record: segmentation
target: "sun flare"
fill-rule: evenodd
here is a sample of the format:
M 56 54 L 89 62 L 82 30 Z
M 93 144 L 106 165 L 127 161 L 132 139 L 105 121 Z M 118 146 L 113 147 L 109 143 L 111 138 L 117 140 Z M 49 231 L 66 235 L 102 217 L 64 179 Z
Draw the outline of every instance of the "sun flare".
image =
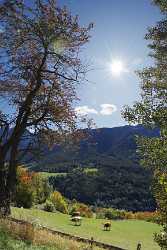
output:
M 109 67 L 109 69 L 112 75 L 118 77 L 116 76 L 120 76 L 124 71 L 125 73 L 125 67 L 122 61 L 115 60 L 112 62 L 111 63 Z

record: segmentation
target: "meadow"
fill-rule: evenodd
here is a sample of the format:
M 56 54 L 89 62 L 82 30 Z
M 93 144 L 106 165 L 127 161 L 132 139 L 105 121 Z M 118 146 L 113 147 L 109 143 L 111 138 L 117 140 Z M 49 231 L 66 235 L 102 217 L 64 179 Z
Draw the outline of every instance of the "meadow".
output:
M 63 173 L 59 172 L 56 173 L 52 172 L 39 172 L 40 175 L 44 178 L 54 177 L 61 176 L 66 176 L 67 174 L 68 173 L 62 172 Z M 98 169 L 96 168 L 85 168 L 84 171 L 85 173 L 90 174 L 97 173 Z
M 87 218 L 83 218 L 82 225 L 80 226 L 74 226 L 70 220 L 70 216 L 60 213 L 50 213 L 35 209 L 12 208 L 12 216 L 16 218 L 38 223 L 39 224 L 45 226 L 49 228 L 79 236 L 86 237 L 84 238 L 89 238 L 93 237 L 95 240 L 110 244 L 128 249 L 128 250 L 132 250 L 136 249 L 137 244 L 139 241 L 142 245 L 142 249 L 149 250 L 160 250 L 159 246 L 154 242 L 153 238 L 153 234 L 160 231 L 160 226 L 154 223 L 137 220 L 116 220 L 112 221 L 111 231 L 103 231 L 103 225 L 104 219 Z
M 57 173 L 43 172 L 39 172 L 42 177 L 44 178 L 48 178 L 54 176 L 64 176 L 68 173 Z

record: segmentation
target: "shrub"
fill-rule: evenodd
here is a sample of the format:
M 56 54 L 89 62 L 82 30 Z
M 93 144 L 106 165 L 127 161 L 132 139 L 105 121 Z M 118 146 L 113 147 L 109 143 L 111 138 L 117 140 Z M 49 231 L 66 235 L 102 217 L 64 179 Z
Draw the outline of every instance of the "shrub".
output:
M 93 217 L 93 213 L 90 207 L 82 203 L 79 203 L 78 211 L 80 212 L 81 216 L 89 218 L 92 218 Z
M 104 210 L 106 209 L 102 208 L 96 208 L 95 211 L 96 215 L 96 219 L 105 219 L 105 215 Z
M 49 212 L 53 212 L 54 210 L 54 206 L 52 202 L 47 200 L 44 205 L 43 208 L 45 211 Z
M 135 217 L 134 218 L 134 213 L 130 211 L 126 211 L 125 214 L 124 219 L 134 219 Z
M 53 191 L 55 192 L 51 193 L 49 200 L 50 198 L 50 200 L 53 204 L 56 210 L 63 213 L 67 214 L 68 212 L 67 204 L 64 198 L 61 194 L 61 193 L 57 191 Z
M 111 208 L 97 208 L 95 212 L 96 212 L 96 218 L 99 219 L 133 219 L 143 220 L 157 223 L 159 215 L 158 212 L 147 212 L 149 211 L 143 212 L 138 212 L 134 213 L 130 211 L 120 210 L 115 209 Z
M 111 208 L 98 208 L 96 211 L 96 218 L 101 219 L 114 219 L 112 220 L 116 219 L 114 220 L 119 219 L 124 219 L 125 217 L 126 211 L 123 210 L 119 210 Z
M 82 217 L 92 218 L 93 217 L 93 213 L 90 207 L 85 204 L 81 203 L 74 203 L 71 208 L 70 213 L 72 215 L 77 212 L 79 212 Z
M 33 191 L 31 187 L 31 186 L 25 184 L 21 184 L 17 187 L 16 192 L 16 196 L 15 200 L 16 204 L 18 207 L 31 208 L 31 205 L 32 207 L 34 197 L 33 196 Z
M 158 212 L 149 212 L 145 211 L 147 212 L 138 212 L 134 213 L 134 219 L 143 220 L 150 222 L 157 222 L 158 220 L 159 215 Z
M 108 209 L 106 209 L 105 214 L 105 218 L 108 219 L 116 219 L 114 220 L 119 219 L 123 219 L 125 215 L 125 212 L 121 210 L 118 210 L 110 208 Z

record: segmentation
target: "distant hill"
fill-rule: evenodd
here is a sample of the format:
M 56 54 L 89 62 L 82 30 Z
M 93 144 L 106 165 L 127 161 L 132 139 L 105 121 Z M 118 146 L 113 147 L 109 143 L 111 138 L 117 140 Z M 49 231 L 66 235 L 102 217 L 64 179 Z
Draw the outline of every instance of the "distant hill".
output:
M 65 175 L 59 175 L 50 177 L 50 182 L 56 190 L 59 190 L 66 198 L 73 199 L 92 205 L 106 207 L 112 207 L 134 211 L 150 211 L 155 210 L 156 206 L 151 190 L 152 175 L 149 171 L 140 166 L 139 161 L 139 157 L 136 153 L 136 149 L 135 136 L 138 135 L 150 137 L 155 137 L 159 135 L 159 129 L 150 130 L 146 129 L 139 125 L 140 126 L 127 126 L 112 128 L 90 129 L 85 131 L 88 135 L 86 139 L 80 141 L 79 145 L 72 144 L 68 147 L 55 146 L 52 150 L 46 150 L 46 154 L 42 160 L 36 164 L 33 164 L 33 168 L 37 171 L 59 172 L 68 173 Z
M 42 171 L 58 172 L 57 171 L 63 172 L 67 169 L 72 165 L 91 166 L 95 166 L 102 163 L 106 162 L 115 161 L 131 161 L 137 164 L 138 158 L 136 154 L 136 147 L 135 136 L 138 135 L 149 137 L 155 137 L 159 135 L 159 130 L 157 129 L 151 130 L 147 129 L 140 125 L 136 126 L 126 126 L 110 128 L 106 128 L 92 129 L 86 130 L 87 138 L 81 141 L 79 145 L 73 145 L 65 148 L 55 145 L 52 150 L 45 150 L 45 156 L 37 164 L 33 164 L 34 169 Z

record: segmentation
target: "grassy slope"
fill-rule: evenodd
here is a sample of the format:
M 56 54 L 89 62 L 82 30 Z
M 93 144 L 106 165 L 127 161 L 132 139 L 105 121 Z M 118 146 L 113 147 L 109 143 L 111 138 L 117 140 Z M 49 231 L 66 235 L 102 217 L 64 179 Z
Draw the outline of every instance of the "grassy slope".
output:
M 52 176 L 64 176 L 68 173 L 55 173 L 43 172 L 39 172 L 42 177 L 44 178 L 48 178 Z
M 17 240 L 13 238 L 6 232 L 4 232 L 0 227 L 0 249 L 3 250 L 61 250 L 52 247 L 46 246 L 34 246 L 25 242 L 21 240 Z
M 129 250 L 135 250 L 138 242 L 142 242 L 142 249 L 149 250 L 158 250 L 160 249 L 157 245 L 153 240 L 153 233 L 159 231 L 160 227 L 156 224 L 143 221 L 135 220 L 112 221 L 112 228 L 110 232 L 103 231 L 102 224 L 104 220 L 98 219 L 90 219 L 84 218 L 81 227 L 77 227 L 72 225 L 69 219 L 70 217 L 66 215 L 59 213 L 48 213 L 43 211 L 37 210 L 31 209 L 33 210 L 13 208 L 12 210 L 13 216 L 20 219 L 24 219 L 28 220 L 33 221 L 33 218 L 38 218 L 41 224 L 49 227 L 55 229 L 72 234 L 90 238 L 90 237 L 94 237 L 94 239 L 100 241 L 118 246 L 123 247 Z
M 59 176 L 65 176 L 68 174 L 66 173 L 57 173 L 43 172 L 39 172 L 42 177 L 44 178 L 48 178 L 52 176 L 54 177 Z M 98 169 L 96 168 L 85 168 L 85 173 L 90 174 L 92 174 L 97 173 Z

